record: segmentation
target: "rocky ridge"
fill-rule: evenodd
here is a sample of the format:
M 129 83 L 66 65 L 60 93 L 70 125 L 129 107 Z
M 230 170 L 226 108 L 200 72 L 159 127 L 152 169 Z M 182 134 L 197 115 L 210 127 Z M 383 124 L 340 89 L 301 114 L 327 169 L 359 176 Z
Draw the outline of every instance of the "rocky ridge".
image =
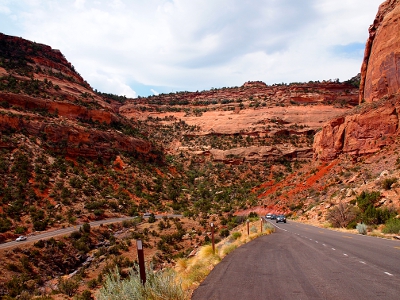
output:
M 244 161 L 270 161 L 281 158 L 294 159 L 304 159 L 312 157 L 312 149 L 310 140 L 323 123 L 334 117 L 346 112 L 357 103 L 358 95 L 357 87 L 350 83 L 341 83 L 331 80 L 322 82 L 282 84 L 269 86 L 262 82 L 248 82 L 239 87 L 216 89 L 200 92 L 182 92 L 129 100 L 120 107 L 119 112 L 127 118 L 161 124 L 165 126 L 172 126 L 176 122 L 183 122 L 188 125 L 188 129 L 180 132 L 181 137 L 177 137 L 169 141 L 163 141 L 164 146 L 168 153 L 175 154 L 186 152 L 194 155 L 209 156 L 215 161 L 237 164 Z M 244 147 L 243 143 L 234 142 L 222 147 L 209 142 L 213 138 L 224 140 L 251 139 L 250 144 Z
M 130 129 L 135 125 L 117 113 L 120 103 L 95 93 L 90 86 L 75 70 L 72 64 L 67 61 L 60 51 L 45 45 L 35 43 L 19 38 L 0 34 L 0 127 L 2 131 L 27 131 L 30 135 L 44 137 L 40 142 L 42 146 L 51 150 L 65 153 L 70 156 L 95 157 L 111 157 L 122 151 L 132 152 L 151 159 L 155 158 L 153 145 L 141 137 L 124 134 L 120 131 L 127 131 L 134 132 Z M 14 147 L 13 142 L 2 140 L 1 147 Z

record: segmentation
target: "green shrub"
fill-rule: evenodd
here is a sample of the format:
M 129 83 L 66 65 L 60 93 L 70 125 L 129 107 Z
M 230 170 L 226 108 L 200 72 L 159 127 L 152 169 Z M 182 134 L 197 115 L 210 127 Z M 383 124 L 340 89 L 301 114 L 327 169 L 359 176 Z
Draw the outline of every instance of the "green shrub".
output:
M 154 272 L 151 267 L 146 267 L 146 282 L 144 286 L 142 283 L 139 274 L 132 270 L 127 279 L 122 280 L 117 267 L 113 273 L 108 275 L 103 286 L 98 293 L 96 299 L 100 300 L 119 299 L 134 299 L 143 300 L 147 299 L 158 300 L 183 300 L 188 298 L 181 286 L 181 282 L 177 280 L 176 274 L 173 270 L 167 269 L 158 272 Z M 139 271 L 139 267 L 135 265 L 134 269 Z
M 91 292 L 88 290 L 86 290 L 82 292 L 82 294 L 75 297 L 75 300 L 90 300 L 94 299 Z
M 382 187 L 386 190 L 390 190 L 393 184 L 397 182 L 397 178 L 387 178 L 385 179 L 384 179 L 382 183 Z
M 242 236 L 241 232 L 234 232 L 232 233 L 232 237 L 235 241 L 236 240 Z
M 258 214 L 255 212 L 250 212 L 248 217 L 251 218 L 258 218 Z
M 263 224 L 263 229 L 264 231 L 269 230 L 272 232 L 275 232 L 275 228 L 271 223 L 267 222 Z
M 367 233 L 367 226 L 363 223 L 358 223 L 356 227 L 357 230 L 359 234 L 366 235 Z
M 150 223 L 152 223 L 156 222 L 156 218 L 154 214 L 155 213 L 151 213 L 151 214 L 148 219 L 149 224 Z
M 385 233 L 389 233 L 400 234 L 400 219 L 394 218 L 390 218 L 385 224 L 385 226 L 383 230 L 381 230 Z
M 80 230 L 84 233 L 90 233 L 90 231 L 91 227 L 89 223 L 85 222 L 81 227 L 81 228 Z
M 66 279 L 60 278 L 58 286 L 59 291 L 71 297 L 72 296 L 75 294 L 78 289 L 79 285 L 79 283 L 73 279 Z
M 22 234 L 26 232 L 27 228 L 23 226 L 17 226 L 15 229 L 15 233 L 18 234 Z
M 93 289 L 97 287 L 98 283 L 96 279 L 92 279 L 88 281 L 87 284 L 88 288 Z
M 222 237 L 228 237 L 229 235 L 229 230 L 227 229 L 222 229 L 221 231 L 220 229 L 219 235 Z
M 367 208 L 371 205 L 375 204 L 380 197 L 380 192 L 374 192 L 368 193 L 370 192 L 363 191 L 358 197 L 357 195 L 356 201 L 358 206 L 362 212 L 365 212 Z
M 34 245 L 35 247 L 40 248 L 44 248 L 45 244 L 46 243 L 42 240 L 40 240 L 34 243 Z
M 36 221 L 34 221 L 33 225 L 35 230 L 38 231 L 44 231 L 46 229 L 47 225 L 47 219 L 46 221 L 38 220 Z
M 11 221 L 8 219 L 4 217 L 5 218 L 0 218 L 0 232 L 5 232 L 11 229 L 12 225 Z
M 70 235 L 71 238 L 75 240 L 77 240 L 81 238 L 82 236 L 81 232 L 77 231 L 73 231 Z

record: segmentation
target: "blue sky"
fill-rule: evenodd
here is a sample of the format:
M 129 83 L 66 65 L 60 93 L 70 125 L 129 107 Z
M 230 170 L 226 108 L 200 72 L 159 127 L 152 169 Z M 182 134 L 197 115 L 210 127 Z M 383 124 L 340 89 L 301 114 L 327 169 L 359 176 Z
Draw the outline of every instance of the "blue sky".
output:
M 91 86 L 99 91 L 132 97 L 181 91 L 207 90 L 211 88 L 238 86 L 249 80 L 261 80 L 268 84 L 298 82 L 339 78 L 343 81 L 355 76 L 360 70 L 365 43 L 368 37 L 368 28 L 374 19 L 382 0 L 251 0 L 61 0 L 0 0 L 0 32 L 21 37 L 59 49 Z

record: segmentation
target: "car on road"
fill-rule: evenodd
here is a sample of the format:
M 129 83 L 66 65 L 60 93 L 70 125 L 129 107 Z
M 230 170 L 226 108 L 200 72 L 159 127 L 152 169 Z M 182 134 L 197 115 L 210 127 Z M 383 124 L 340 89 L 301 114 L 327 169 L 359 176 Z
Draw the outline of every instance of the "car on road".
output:
M 151 215 L 151 213 L 149 212 L 147 212 L 142 215 L 145 217 L 150 217 Z
M 277 216 L 274 214 L 271 215 L 271 220 L 275 220 Z
M 269 214 L 266 214 L 265 218 L 267 219 L 271 219 L 272 214 L 271 213 L 267 213 Z
M 27 240 L 27 237 L 25 236 L 20 236 L 14 241 L 23 241 Z
M 276 223 L 282 222 L 286 223 L 286 217 L 285 216 L 281 214 L 282 215 L 278 215 L 276 218 Z

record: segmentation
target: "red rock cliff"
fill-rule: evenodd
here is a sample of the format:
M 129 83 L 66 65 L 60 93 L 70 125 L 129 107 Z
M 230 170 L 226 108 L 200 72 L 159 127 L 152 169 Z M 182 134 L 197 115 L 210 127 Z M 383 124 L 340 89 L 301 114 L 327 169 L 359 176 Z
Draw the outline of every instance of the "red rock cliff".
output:
M 400 89 L 400 0 L 388 0 L 381 5 L 374 22 L 369 29 L 370 35 L 366 45 L 364 61 L 362 67 L 360 90 L 360 105 L 365 98 L 365 104 L 361 107 L 354 110 L 346 116 L 337 118 L 324 125 L 321 131 L 316 134 L 314 141 L 314 158 L 324 160 L 332 160 L 340 154 L 361 155 L 372 153 L 393 142 L 394 138 L 399 135 L 398 129 L 399 123 L 400 97 L 399 93 Z
M 360 95 L 359 99 L 360 103 L 364 100 L 367 102 L 377 101 L 385 95 L 397 93 L 400 89 L 400 0 L 386 0 L 380 7 L 374 22 L 369 29 L 369 38 L 367 41 L 361 72 Z

